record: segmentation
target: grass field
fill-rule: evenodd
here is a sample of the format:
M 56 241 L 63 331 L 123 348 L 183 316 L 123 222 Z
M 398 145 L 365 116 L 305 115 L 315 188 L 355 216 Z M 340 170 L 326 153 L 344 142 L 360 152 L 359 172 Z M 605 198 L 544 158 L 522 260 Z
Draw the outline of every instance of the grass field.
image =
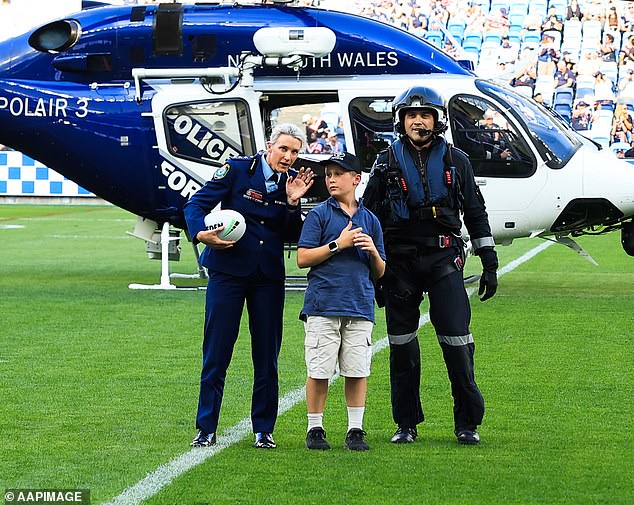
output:
M 389 401 L 388 350 L 374 356 L 365 421 L 371 451 L 353 454 L 342 449 L 346 426 L 342 381 L 333 383 L 324 420 L 333 451 L 315 453 L 305 450 L 305 403 L 299 403 L 278 418 L 275 452 L 253 450 L 249 435 L 162 487 L 146 504 L 630 504 L 634 502 L 633 357 L 634 260 L 621 250 L 618 233 L 579 241 L 601 265 L 595 267 L 565 247 L 552 246 L 500 279 L 499 295 L 484 304 L 474 298 L 472 330 L 476 340 L 476 375 L 487 404 L 481 447 L 458 447 L 452 434 L 452 401 L 440 350 L 429 324 L 420 329 L 423 363 L 422 391 L 426 418 L 416 444 L 402 447 L 388 443 L 394 430 Z M 189 451 L 197 402 L 204 291 L 131 291 L 128 283 L 159 283 L 160 262 L 146 260 L 144 243 L 124 235 L 135 223 L 132 215 L 113 207 L 4 206 L 0 206 L 0 488 L 90 488 L 93 503 L 108 502 L 161 465 Z M 245 320 L 229 371 L 218 437 L 249 415 L 252 369 Z M 284 343 L 279 361 L 282 396 L 304 384 L 303 329 L 297 318 L 303 294 L 294 292 L 287 294 Z M 539 240 L 522 240 L 499 250 L 502 266 L 540 244 Z M 187 243 L 183 243 L 183 261 L 171 265 L 173 271 L 194 273 L 195 265 Z M 379 310 L 374 340 L 385 336 L 384 313 Z M 477 261 L 471 261 L 468 268 L 476 272 Z

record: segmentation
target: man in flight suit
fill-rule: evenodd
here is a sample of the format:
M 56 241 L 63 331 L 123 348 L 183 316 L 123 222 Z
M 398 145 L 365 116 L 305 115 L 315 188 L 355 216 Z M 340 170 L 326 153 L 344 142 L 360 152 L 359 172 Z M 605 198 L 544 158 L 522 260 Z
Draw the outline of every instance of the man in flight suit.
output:
M 364 194 L 364 203 L 382 222 L 388 269 L 378 285 L 386 308 L 387 329 L 390 345 L 390 375 L 393 418 L 398 426 L 392 443 L 413 443 L 417 436 L 417 425 L 424 420 L 420 397 L 420 351 L 417 336 L 420 313 L 419 306 L 425 293 L 429 295 L 430 317 L 441 346 L 449 377 L 454 401 L 454 431 L 460 444 L 478 444 L 480 439 L 477 429 L 484 415 L 484 401 L 474 377 L 474 340 L 469 328 L 471 311 L 463 280 L 464 246 L 460 236 L 463 218 L 471 239 L 475 253 L 480 257 L 484 270 L 480 280 L 479 293 L 483 301 L 493 296 L 497 288 L 497 258 L 483 199 L 476 185 L 469 160 L 463 152 L 449 145 L 441 135 L 447 128 L 447 113 L 441 97 L 433 90 L 414 86 L 393 101 L 393 119 L 399 138 L 386 150 L 379 154 Z
M 272 434 L 277 416 L 278 400 L 278 376 L 277 361 L 281 345 L 285 286 L 283 247 L 284 241 L 297 241 L 302 226 L 300 200 L 313 183 L 311 169 L 288 172 L 306 141 L 302 130 L 291 124 L 280 124 L 273 129 L 266 152 L 247 157 L 230 159 L 185 205 L 184 210 L 189 232 L 194 243 L 202 242 L 206 245 L 199 262 L 208 269 L 209 277 L 207 290 L 203 348 L 203 362 L 196 424 L 198 432 L 191 445 L 205 447 L 216 443 L 216 433 L 226 374 L 238 334 L 245 300 L 247 305 L 254 371 L 251 416 L 256 448 L 276 448 Z M 239 241 L 222 240 L 217 234 L 223 229 L 207 230 L 203 218 L 220 203 L 223 209 L 239 211 L 246 218 L 246 232 Z

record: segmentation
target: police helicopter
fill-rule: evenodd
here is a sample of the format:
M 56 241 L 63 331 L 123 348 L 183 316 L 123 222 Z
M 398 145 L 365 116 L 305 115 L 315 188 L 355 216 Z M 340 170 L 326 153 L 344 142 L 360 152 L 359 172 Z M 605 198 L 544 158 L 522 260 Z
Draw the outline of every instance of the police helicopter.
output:
M 634 256 L 634 168 L 603 151 L 537 103 L 518 94 L 508 86 L 475 76 L 468 62 L 458 61 L 413 34 L 380 22 L 331 10 L 285 5 L 280 1 L 269 4 L 168 3 L 147 5 L 107 6 L 91 1 L 82 12 L 49 23 L 0 44 L 0 142 L 33 157 L 98 196 L 140 217 L 133 234 L 148 241 L 148 252 L 163 261 L 160 288 L 171 288 L 167 259 L 177 259 L 180 248 L 176 247 L 180 231 L 186 227 L 181 207 L 230 156 L 249 155 L 265 148 L 265 139 L 276 121 L 301 122 L 302 116 L 337 111 L 340 123 L 331 125 L 348 150 L 361 158 L 368 172 L 378 152 L 388 146 L 394 137 L 391 110 L 392 99 L 414 83 L 436 89 L 445 100 L 449 119 L 448 140 L 468 154 L 485 200 L 495 241 L 504 245 L 519 237 L 548 237 L 583 252 L 571 237 L 621 229 L 623 248 Z M 324 184 L 317 181 L 308 195 L 308 203 L 326 198 Z M 316 156 L 304 155 L 298 165 L 317 167 Z

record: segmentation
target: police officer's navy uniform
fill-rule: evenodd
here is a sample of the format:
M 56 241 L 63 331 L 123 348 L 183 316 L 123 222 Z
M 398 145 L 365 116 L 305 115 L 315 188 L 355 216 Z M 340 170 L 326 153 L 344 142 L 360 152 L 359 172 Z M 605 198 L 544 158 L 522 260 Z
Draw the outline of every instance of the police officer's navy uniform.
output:
M 208 269 L 209 278 L 206 296 L 206 313 L 203 348 L 203 362 L 196 427 L 206 433 L 216 433 L 226 374 L 238 334 L 245 299 L 249 315 L 254 375 L 251 415 L 254 432 L 273 433 L 278 407 L 278 381 L 277 360 L 281 346 L 285 272 L 283 257 L 283 245 L 285 241 L 297 241 L 301 227 L 301 213 L 299 207 L 288 207 L 285 187 L 288 175 L 279 173 L 280 181 L 265 181 L 264 171 L 274 174 L 260 153 L 250 157 L 234 158 L 217 170 L 213 178 L 188 201 L 184 210 L 190 236 L 194 239 L 200 231 L 205 230 L 204 218 L 219 202 L 222 208 L 236 210 L 246 218 L 246 231 L 242 238 L 228 249 L 219 250 L 206 247 L 200 257 L 200 263 Z
M 413 429 L 424 419 L 420 398 L 420 354 L 417 332 L 420 314 L 419 306 L 426 291 L 430 302 L 430 318 L 437 334 L 447 368 L 454 400 L 454 418 L 456 435 L 467 429 L 474 432 L 484 416 L 484 401 L 475 381 L 473 368 L 474 342 L 469 327 L 471 312 L 463 281 L 464 245 L 460 237 L 462 213 L 476 253 L 485 249 L 492 250 L 494 245 L 483 199 L 475 183 L 471 165 L 463 152 L 448 145 L 443 137 L 435 136 L 431 146 L 420 151 L 413 148 L 405 135 L 378 156 L 364 196 L 365 205 L 378 216 L 383 227 L 388 267 L 380 289 L 386 306 L 387 327 L 390 344 L 390 373 L 393 417 L 398 426 Z

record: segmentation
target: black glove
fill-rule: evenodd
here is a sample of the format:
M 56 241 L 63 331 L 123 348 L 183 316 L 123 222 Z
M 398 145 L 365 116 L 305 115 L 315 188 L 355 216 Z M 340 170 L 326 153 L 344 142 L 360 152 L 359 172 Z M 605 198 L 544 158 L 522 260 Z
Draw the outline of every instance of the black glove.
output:
M 483 268 L 483 272 L 480 279 L 479 289 L 478 293 L 481 301 L 485 301 L 495 295 L 498 284 L 496 271 L 498 267 L 498 262 L 497 255 L 493 247 L 485 247 L 476 252 L 480 258 Z

